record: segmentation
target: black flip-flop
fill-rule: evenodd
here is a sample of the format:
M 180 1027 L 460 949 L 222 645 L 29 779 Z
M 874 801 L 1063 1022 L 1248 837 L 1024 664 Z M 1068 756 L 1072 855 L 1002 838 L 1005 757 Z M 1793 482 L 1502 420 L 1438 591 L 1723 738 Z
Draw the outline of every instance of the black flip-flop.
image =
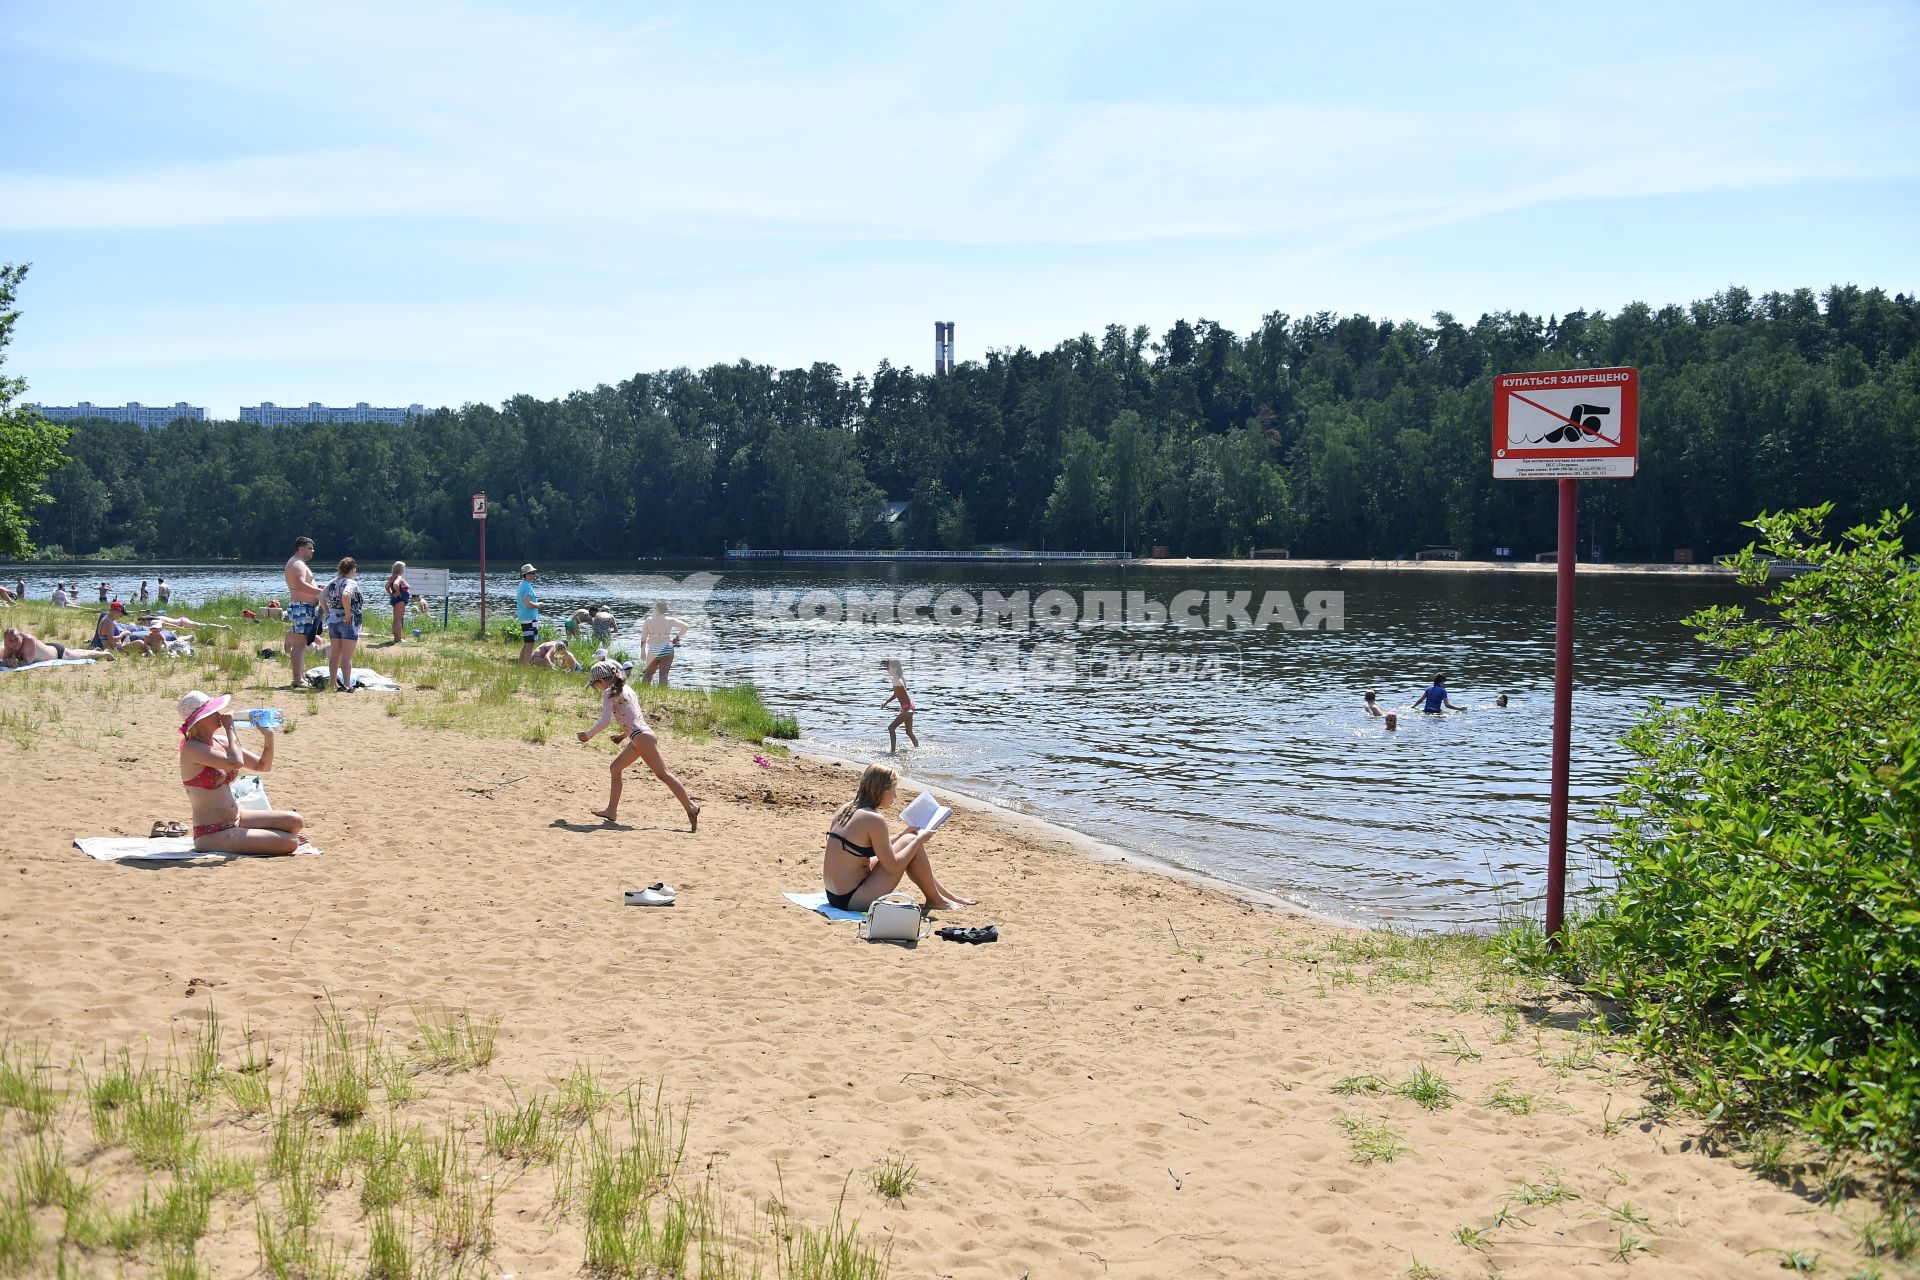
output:
M 937 931 L 938 935 L 949 941 L 973 944 L 984 944 L 998 941 L 998 930 L 996 924 L 970 927 L 948 926 Z

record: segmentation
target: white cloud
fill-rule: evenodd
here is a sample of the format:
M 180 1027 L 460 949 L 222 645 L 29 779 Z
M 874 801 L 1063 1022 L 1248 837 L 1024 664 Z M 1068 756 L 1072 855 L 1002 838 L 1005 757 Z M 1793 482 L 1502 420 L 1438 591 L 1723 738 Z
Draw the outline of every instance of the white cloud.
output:
M 1697 191 L 1917 171 L 1916 149 L 1888 144 L 1912 129 L 1912 113 L 1819 140 L 1818 103 L 1797 94 L 1787 110 L 1764 69 L 1784 56 L 1749 30 L 1667 49 L 1623 40 L 1564 60 L 1513 50 L 1509 84 L 1383 86 L 1368 105 L 1315 100 L 1310 69 L 1296 68 L 1267 103 L 1160 100 L 1147 85 L 1098 101 L 1059 101 L 1038 90 L 1013 101 L 926 89 L 948 66 L 934 44 L 911 45 L 927 65 L 870 68 L 857 56 L 741 55 L 739 33 L 676 22 L 627 27 L 576 9 L 551 14 L 444 3 L 423 8 L 201 8 L 198 22 L 166 10 L 131 9 L 124 24 L 90 23 L 84 35 L 43 9 L 20 37 L 30 48 L 173 75 L 246 95 L 314 145 L 263 154 L 177 157 L 156 165 L 0 172 L 0 229 L 136 229 L 398 216 L 519 222 L 536 235 L 586 223 L 844 239 L 876 238 L 991 244 L 1108 243 L 1314 233 L 1336 243 L 1368 228 L 1471 217 L 1536 201 Z M 1795 51 L 1800 76 L 1859 64 L 1874 33 L 1836 25 Z

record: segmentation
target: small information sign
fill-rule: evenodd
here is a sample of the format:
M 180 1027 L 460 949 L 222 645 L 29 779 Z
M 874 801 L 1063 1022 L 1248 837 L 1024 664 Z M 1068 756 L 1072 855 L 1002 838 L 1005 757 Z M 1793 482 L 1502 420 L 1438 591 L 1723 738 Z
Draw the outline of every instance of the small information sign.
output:
M 1494 382 L 1493 474 L 1495 478 L 1538 479 L 1631 478 L 1637 471 L 1638 370 L 1629 367 L 1500 375 Z
M 413 595 L 438 600 L 446 598 L 449 592 L 450 571 L 443 568 L 427 568 L 409 567 L 406 576 Z
M 478 520 L 485 520 L 487 516 L 487 496 L 483 493 L 473 495 L 472 502 L 472 518 Z

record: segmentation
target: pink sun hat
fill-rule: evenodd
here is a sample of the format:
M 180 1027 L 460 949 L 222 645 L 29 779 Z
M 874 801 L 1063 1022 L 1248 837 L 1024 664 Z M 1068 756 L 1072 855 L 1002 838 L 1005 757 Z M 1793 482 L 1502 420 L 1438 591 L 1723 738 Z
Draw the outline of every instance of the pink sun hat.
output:
M 183 695 L 177 703 L 177 709 L 182 719 L 180 731 L 184 737 L 198 722 L 223 710 L 231 701 L 231 695 L 210 696 L 203 692 L 196 690 Z

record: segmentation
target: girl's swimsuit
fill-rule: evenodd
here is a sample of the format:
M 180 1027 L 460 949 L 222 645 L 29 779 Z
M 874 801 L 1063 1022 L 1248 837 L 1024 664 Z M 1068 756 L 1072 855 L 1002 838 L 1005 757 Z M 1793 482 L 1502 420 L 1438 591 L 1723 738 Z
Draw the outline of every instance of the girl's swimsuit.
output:
M 651 735 L 651 731 L 640 709 L 637 696 L 631 688 L 623 689 L 617 697 L 609 687 L 602 695 L 602 705 L 600 718 L 587 733 L 590 740 L 616 719 L 623 732 L 629 736 L 643 733 Z
M 830 830 L 826 833 L 829 840 L 837 840 L 848 853 L 858 857 L 873 858 L 877 856 L 871 845 L 856 845 L 838 831 Z M 827 888 L 825 895 L 830 906 L 840 910 L 849 910 L 852 893 L 857 891 L 857 886 L 855 891 L 840 893 Z
M 893 688 L 900 706 L 901 713 L 912 713 L 916 709 L 904 685 L 900 683 L 896 683 Z

